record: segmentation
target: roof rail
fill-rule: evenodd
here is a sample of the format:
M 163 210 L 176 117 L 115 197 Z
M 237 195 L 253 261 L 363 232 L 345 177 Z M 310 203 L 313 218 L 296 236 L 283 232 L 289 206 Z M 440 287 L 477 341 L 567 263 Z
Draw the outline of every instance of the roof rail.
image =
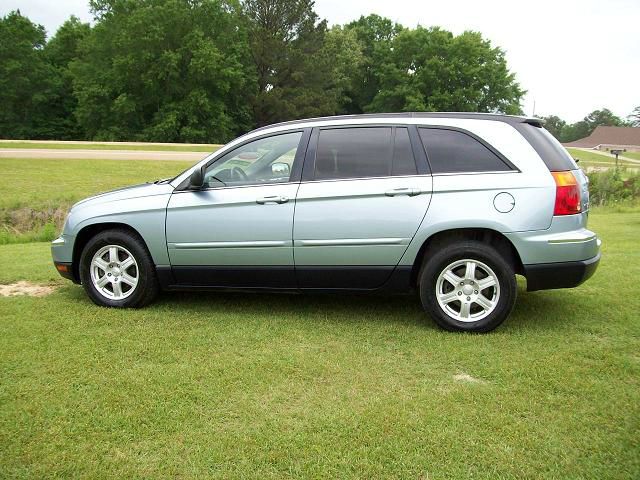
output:
M 462 112 L 399 112 L 397 113 L 381 113 L 359 114 L 318 117 L 286 121 L 260 127 L 252 131 L 258 131 L 276 126 L 297 125 L 295 124 L 314 122 L 324 122 L 334 120 L 353 120 L 378 118 L 382 119 L 397 118 L 446 118 L 469 119 L 499 121 L 511 124 L 526 123 L 538 127 L 542 127 L 543 123 L 541 119 L 530 117 L 490 113 Z

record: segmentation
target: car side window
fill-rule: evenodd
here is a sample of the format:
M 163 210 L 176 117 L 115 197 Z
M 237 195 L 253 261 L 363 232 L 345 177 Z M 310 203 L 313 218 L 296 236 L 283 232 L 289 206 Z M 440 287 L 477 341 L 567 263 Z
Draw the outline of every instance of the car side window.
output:
M 417 175 L 417 170 L 409 136 L 408 129 L 404 127 L 397 127 L 395 130 L 394 147 L 392 169 L 392 175 Z
M 230 186 L 278 183 L 290 181 L 293 164 L 300 141 L 302 137 L 302 132 L 290 132 L 259 139 L 245 144 L 227 153 L 217 160 L 206 169 L 204 178 L 205 186 L 212 187 L 224 185 Z
M 502 159 L 479 141 L 466 133 L 454 130 L 433 128 L 419 128 L 420 137 L 424 145 L 433 174 L 442 173 L 475 172 L 508 171 L 513 170 Z
M 315 161 L 314 180 L 377 177 L 396 175 L 407 175 L 416 174 L 416 168 L 407 128 L 379 127 L 356 127 L 350 128 L 324 129 L 320 130 Z

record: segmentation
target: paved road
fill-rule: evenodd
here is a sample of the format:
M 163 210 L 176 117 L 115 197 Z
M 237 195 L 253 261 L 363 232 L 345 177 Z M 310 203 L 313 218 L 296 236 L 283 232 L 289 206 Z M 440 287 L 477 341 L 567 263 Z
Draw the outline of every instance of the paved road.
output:
M 50 149 L 29 149 L 19 148 L 15 149 L 5 148 L 0 148 L 0 158 L 39 158 L 62 159 L 79 159 L 122 160 L 162 160 L 187 161 L 195 163 L 209 154 L 205 152 L 186 152 L 164 151 L 117 150 Z

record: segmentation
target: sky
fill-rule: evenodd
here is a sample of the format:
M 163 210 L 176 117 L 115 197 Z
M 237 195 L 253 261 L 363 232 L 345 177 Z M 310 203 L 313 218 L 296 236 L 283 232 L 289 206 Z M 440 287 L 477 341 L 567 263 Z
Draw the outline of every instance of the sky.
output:
M 525 114 L 547 115 L 554 114 L 570 122 L 578 121 L 595 109 L 608 108 L 623 118 L 630 114 L 634 107 L 640 105 L 640 0 L 538 0 L 525 2 L 521 0 L 371 0 L 316 0 L 315 9 L 319 16 L 328 20 L 329 24 L 342 24 L 371 13 L 387 17 L 407 27 L 424 26 L 438 26 L 458 34 L 466 30 L 478 31 L 494 45 L 504 49 L 509 67 L 527 93 L 522 104 Z M 87 22 L 92 20 L 87 0 L 0 0 L 0 16 L 19 8 L 22 14 L 45 27 L 50 36 L 72 13 Z

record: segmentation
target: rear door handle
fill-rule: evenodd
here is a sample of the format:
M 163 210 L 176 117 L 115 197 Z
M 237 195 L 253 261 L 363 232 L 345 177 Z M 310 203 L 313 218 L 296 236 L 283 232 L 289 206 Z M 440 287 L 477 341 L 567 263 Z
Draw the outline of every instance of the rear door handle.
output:
M 256 199 L 256 203 L 259 204 L 263 205 L 269 203 L 274 203 L 281 204 L 285 203 L 289 201 L 289 198 L 285 196 L 281 196 L 275 195 L 274 196 L 270 196 L 262 197 Z
M 418 195 L 422 193 L 421 190 L 416 188 L 402 187 L 403 188 L 398 188 L 386 191 L 385 195 L 390 197 L 402 195 L 414 196 Z

